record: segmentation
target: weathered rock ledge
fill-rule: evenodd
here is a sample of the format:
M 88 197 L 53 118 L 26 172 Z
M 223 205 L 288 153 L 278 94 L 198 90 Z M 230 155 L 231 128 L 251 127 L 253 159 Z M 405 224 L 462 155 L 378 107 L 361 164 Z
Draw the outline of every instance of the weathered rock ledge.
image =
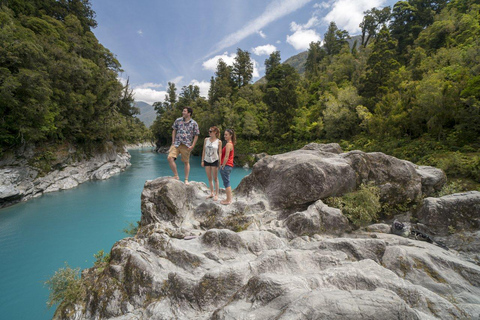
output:
M 380 188 L 384 203 L 423 203 L 425 194 L 445 182 L 441 171 L 434 168 L 419 168 L 412 164 L 380 153 L 342 152 L 337 145 L 310 145 L 302 150 L 264 158 L 255 164 L 252 173 L 243 180 L 234 192 L 234 204 L 225 206 L 206 198 L 208 191 L 204 183 L 193 182 L 188 186 L 177 180 L 161 178 L 146 182 L 142 195 L 142 218 L 137 236 L 118 241 L 111 250 L 111 260 L 103 269 L 86 269 L 82 275 L 88 294 L 74 304 L 61 304 L 55 315 L 56 319 L 357 319 L 475 319 L 480 316 L 480 266 L 470 261 L 454 250 L 445 250 L 432 244 L 389 234 L 387 224 L 375 224 L 363 230 L 354 230 L 340 210 L 328 207 L 321 199 L 355 190 L 362 182 L 372 182 Z M 431 205 L 422 215 L 424 220 L 445 208 L 450 211 L 457 206 L 446 205 L 449 199 L 442 199 L 434 210 Z M 476 233 L 476 225 L 463 223 L 459 217 L 456 226 L 460 232 Z M 480 204 L 480 192 L 468 194 L 468 203 L 475 208 Z M 462 217 L 478 220 L 480 212 L 462 212 Z M 455 197 L 456 205 L 462 202 L 460 195 Z M 434 225 L 444 220 L 434 218 Z
M 79 161 L 69 161 L 58 165 L 59 169 L 53 170 L 41 177 L 38 169 L 28 165 L 25 161 L 21 162 L 12 161 L 0 167 L 0 208 L 14 204 L 21 201 L 26 201 L 34 197 L 38 197 L 45 193 L 74 188 L 84 182 L 91 180 L 104 180 L 126 169 L 130 164 L 130 155 L 125 148 L 118 149 L 116 146 L 111 145 L 108 151 L 94 155 L 88 159 L 83 159 Z

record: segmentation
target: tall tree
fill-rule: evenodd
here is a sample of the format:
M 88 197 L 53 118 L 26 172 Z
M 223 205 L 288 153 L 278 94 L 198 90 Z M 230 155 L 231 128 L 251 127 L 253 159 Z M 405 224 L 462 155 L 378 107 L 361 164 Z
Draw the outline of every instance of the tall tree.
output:
M 345 30 L 338 29 L 338 28 L 335 22 L 331 22 L 327 31 L 324 36 L 324 46 L 325 50 L 328 55 L 334 55 L 339 53 L 344 45 L 348 45 L 347 39 L 350 39 L 349 33 Z
M 279 65 L 280 65 L 281 62 L 280 51 L 275 51 L 270 54 L 268 59 L 265 60 L 265 71 L 267 80 L 272 70 Z
M 130 116 L 130 117 L 134 115 L 140 114 L 140 109 L 136 107 L 135 108 L 133 89 L 130 88 L 129 82 L 129 78 L 127 78 L 127 82 L 124 86 L 122 94 L 119 100 L 118 107 L 118 111 L 122 114 L 126 116 Z
M 326 55 L 326 51 L 321 47 L 321 43 L 319 42 L 311 42 L 309 46 L 307 59 L 305 65 L 305 72 L 307 77 L 311 79 L 319 76 L 320 72 L 320 62 L 324 59 Z
M 298 106 L 297 91 L 296 91 L 299 81 L 299 74 L 293 67 L 287 64 L 280 64 L 271 71 L 266 87 L 265 97 L 264 98 L 265 102 L 269 107 L 271 111 L 272 121 L 274 133 L 278 135 L 283 135 L 288 131 L 295 112 Z
M 177 108 L 180 109 L 190 106 L 199 98 L 200 98 L 200 89 L 198 86 L 194 85 L 189 85 L 187 86 L 183 86 L 179 95 L 179 100 L 177 104 Z
M 392 38 L 388 29 L 384 26 L 380 31 L 373 45 L 371 53 L 367 61 L 367 68 L 365 78 L 361 92 L 362 96 L 376 100 L 377 99 L 388 90 L 388 81 L 392 72 L 398 69 L 400 65 L 396 58 L 396 41 Z M 373 102 L 367 106 L 373 108 Z
M 392 12 L 392 21 L 390 24 L 390 29 L 392 37 L 398 41 L 397 53 L 404 59 L 409 47 L 411 47 L 421 31 L 434 22 L 434 16 L 438 13 L 445 7 L 447 0 L 408 0 L 404 1 L 398 1 L 394 6 Z
M 381 10 L 374 7 L 370 10 L 364 11 L 364 16 L 362 21 L 359 25 L 362 31 L 361 46 L 366 47 L 371 37 L 375 37 L 380 28 L 384 26 L 389 20 L 391 16 L 391 11 L 390 7 L 385 7 Z
M 212 105 L 221 98 L 230 97 L 233 91 L 235 84 L 233 78 L 233 67 L 228 65 L 220 58 L 217 63 L 217 68 L 215 74 L 215 78 L 212 77 L 211 82 L 211 86 L 209 90 L 209 103 Z
M 244 51 L 238 48 L 234 63 L 233 64 L 233 68 L 232 72 L 235 83 L 238 88 L 241 88 L 249 83 L 253 76 L 253 72 L 254 68 L 252 60 L 250 58 L 250 54 L 248 51 Z

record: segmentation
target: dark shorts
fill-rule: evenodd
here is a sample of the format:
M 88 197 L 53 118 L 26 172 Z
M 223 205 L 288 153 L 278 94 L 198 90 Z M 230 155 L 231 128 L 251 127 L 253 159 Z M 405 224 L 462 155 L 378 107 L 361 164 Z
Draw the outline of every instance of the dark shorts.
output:
M 208 163 L 210 162 L 203 161 L 205 167 L 206 166 L 218 167 L 218 160 L 217 160 L 212 163 Z
M 229 166 L 225 166 L 224 169 L 220 169 L 220 172 L 223 182 L 225 188 L 230 187 L 230 175 L 232 171 L 233 167 Z

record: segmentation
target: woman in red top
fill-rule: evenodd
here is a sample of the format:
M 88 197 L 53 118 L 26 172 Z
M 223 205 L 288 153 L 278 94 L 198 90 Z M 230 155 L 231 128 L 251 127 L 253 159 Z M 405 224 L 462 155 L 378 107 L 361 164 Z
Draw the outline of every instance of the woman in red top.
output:
M 224 135 L 226 142 L 225 146 L 222 150 L 221 163 L 220 172 L 226 192 L 226 196 L 227 196 L 225 200 L 221 201 L 221 204 L 227 205 L 232 202 L 232 192 L 230 182 L 230 175 L 233 168 L 234 149 L 234 145 L 236 140 L 235 132 L 231 129 L 226 129 Z

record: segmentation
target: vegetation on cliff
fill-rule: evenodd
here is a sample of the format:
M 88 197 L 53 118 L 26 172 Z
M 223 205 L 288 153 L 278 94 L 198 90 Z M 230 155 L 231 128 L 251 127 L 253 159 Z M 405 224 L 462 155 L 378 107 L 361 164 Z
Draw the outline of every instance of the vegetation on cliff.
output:
M 211 125 L 235 129 L 239 139 L 236 154 L 267 152 L 273 154 L 298 148 L 308 142 L 339 142 L 345 150 L 360 149 L 367 151 L 380 151 L 419 163 L 439 166 L 451 176 L 461 176 L 480 182 L 480 157 L 478 150 L 480 143 L 480 7 L 477 1 L 469 0 L 410 0 L 397 2 L 393 8 L 367 10 L 361 25 L 363 35 L 349 46 L 350 36 L 345 30 L 341 30 L 332 21 L 322 43 L 310 43 L 303 75 L 286 63 L 281 63 L 280 52 L 273 52 L 265 62 L 266 79 L 256 84 L 247 83 L 252 70 L 248 52 L 238 49 L 235 64 L 231 67 L 221 60 L 212 79 L 208 100 L 200 97 L 198 88 L 193 86 L 183 87 L 178 95 L 174 84 L 169 85 L 166 102 L 155 104 L 158 116 L 152 128 L 160 144 L 170 144 L 171 125 L 184 106 L 191 105 L 194 109 L 194 118 L 199 124 L 203 135 Z
M 133 116 L 137 111 L 133 104 L 133 96 L 128 84 L 124 85 L 117 79 L 121 66 L 113 54 L 99 43 L 91 30 L 96 26 L 95 15 L 88 0 L 48 0 L 36 1 L 16 0 L 2 1 L 0 3 L 0 27 L 2 31 L 0 37 L 0 156 L 6 152 L 13 151 L 26 144 L 43 145 L 53 145 L 52 149 L 59 145 L 71 144 L 79 148 L 94 149 L 101 147 L 107 140 L 117 143 L 142 141 L 149 137 L 149 132 L 141 122 Z

